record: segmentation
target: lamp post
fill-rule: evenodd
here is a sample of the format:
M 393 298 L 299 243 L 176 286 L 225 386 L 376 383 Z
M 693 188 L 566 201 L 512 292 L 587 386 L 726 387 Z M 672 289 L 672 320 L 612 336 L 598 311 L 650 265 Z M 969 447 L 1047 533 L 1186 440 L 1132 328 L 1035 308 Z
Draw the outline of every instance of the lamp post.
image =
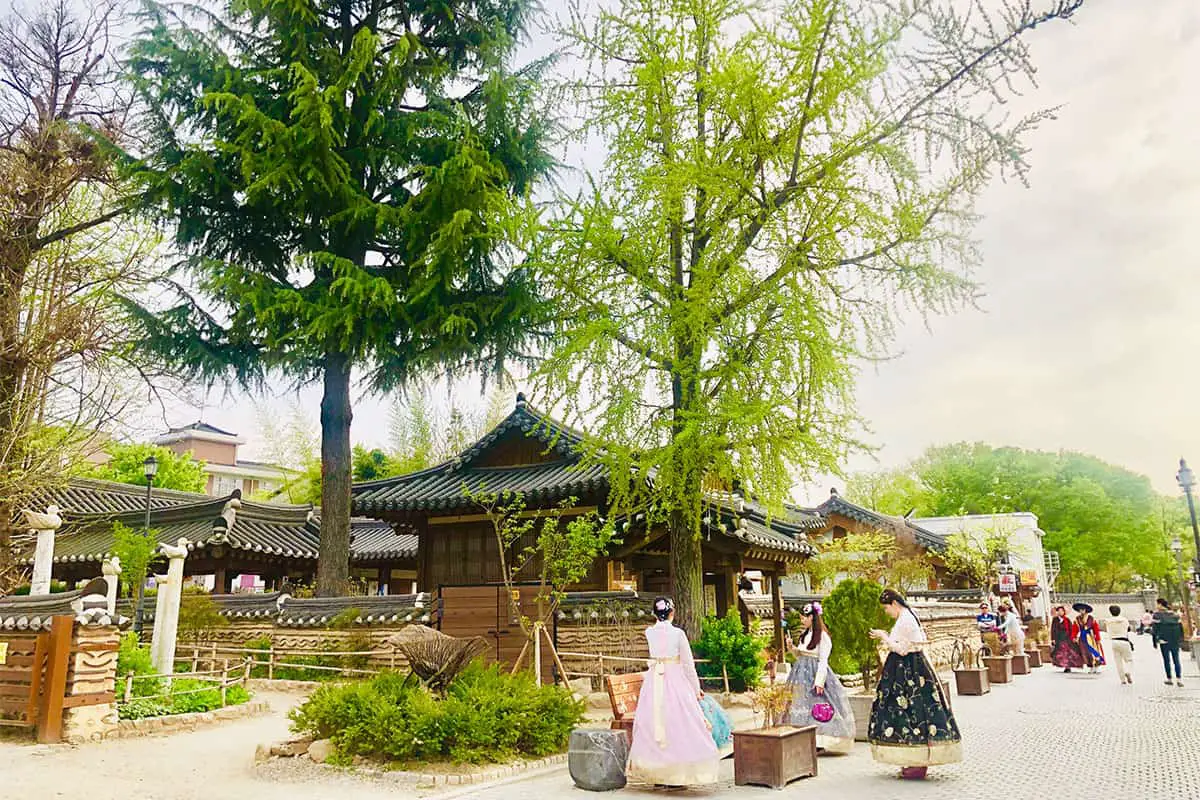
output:
M 144 472 L 147 482 L 147 487 L 145 511 L 145 520 L 143 535 L 148 538 L 150 534 L 151 495 L 153 481 L 158 469 L 158 462 L 154 456 L 150 455 L 143 462 Z M 136 588 L 136 607 L 134 625 L 134 633 L 140 637 L 143 627 L 145 600 L 144 590 L 145 576 L 144 572 L 139 576 L 132 576 L 132 579 L 137 581 Z
M 1179 537 L 1175 536 L 1171 542 L 1170 547 L 1176 558 L 1181 597 L 1186 621 L 1189 632 L 1193 629 L 1190 608 L 1190 598 L 1186 582 L 1183 571 L 1183 560 L 1182 556 L 1183 546 Z
M 1196 551 L 1195 560 L 1193 566 L 1193 579 L 1200 582 L 1200 526 L 1197 522 L 1197 517 L 1192 490 L 1196 485 L 1196 480 L 1194 472 L 1189 468 L 1185 459 L 1181 458 L 1179 462 L 1180 467 L 1177 476 L 1177 482 L 1185 494 L 1188 506 Z

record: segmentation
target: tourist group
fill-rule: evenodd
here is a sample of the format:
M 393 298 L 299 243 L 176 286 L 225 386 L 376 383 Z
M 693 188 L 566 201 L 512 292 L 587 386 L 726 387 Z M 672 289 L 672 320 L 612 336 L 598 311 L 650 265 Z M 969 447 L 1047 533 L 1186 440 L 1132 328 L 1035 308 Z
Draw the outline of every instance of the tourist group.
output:
M 628 779 L 662 787 L 697 786 L 717 783 L 719 760 L 728 752 L 733 730 L 725 713 L 713 699 L 702 692 L 686 634 L 673 625 L 674 611 L 672 600 L 659 596 L 652 607 L 657 623 L 646 631 L 650 657 L 635 716 L 627 769 Z M 871 709 L 868 738 L 875 761 L 901 767 L 901 778 L 923 779 L 928 767 L 961 761 L 961 736 L 942 685 L 924 651 L 928 639 L 920 622 L 901 594 L 888 588 L 880 596 L 880 604 L 895 623 L 890 632 L 875 629 L 870 635 L 889 650 Z M 796 658 L 787 680 L 793 698 L 785 720 L 795 726 L 816 725 L 819 752 L 846 753 L 854 744 L 855 718 L 840 680 L 828 667 L 832 647 L 819 602 L 811 602 L 802 608 L 802 630 L 790 645 Z

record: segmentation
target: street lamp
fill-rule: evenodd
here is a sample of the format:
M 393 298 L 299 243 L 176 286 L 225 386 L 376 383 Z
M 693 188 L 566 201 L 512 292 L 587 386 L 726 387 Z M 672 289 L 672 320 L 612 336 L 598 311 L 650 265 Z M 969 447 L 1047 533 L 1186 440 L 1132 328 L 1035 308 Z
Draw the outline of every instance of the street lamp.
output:
M 1193 579 L 1200 582 L 1200 525 L 1198 525 L 1192 490 L 1196 485 L 1196 476 L 1188 466 L 1185 459 L 1181 458 L 1179 462 L 1180 467 L 1177 476 L 1177 482 L 1185 494 L 1187 501 L 1196 550 L 1196 560 L 1193 565 Z
M 147 487 L 145 511 L 145 521 L 143 535 L 148 538 L 150 534 L 151 495 L 153 481 L 157 473 L 158 467 L 157 459 L 151 454 L 143 462 L 144 473 L 147 483 Z M 145 574 L 132 577 L 137 580 L 136 591 L 136 607 L 134 625 L 135 634 L 140 637 L 143 627 L 145 600 L 144 592 Z
M 1176 558 L 1181 597 L 1188 628 L 1189 631 L 1193 630 L 1190 609 L 1190 599 L 1186 581 L 1185 582 L 1183 571 L 1183 561 L 1182 557 L 1183 547 L 1182 543 L 1179 537 L 1175 536 L 1170 544 L 1170 548 Z

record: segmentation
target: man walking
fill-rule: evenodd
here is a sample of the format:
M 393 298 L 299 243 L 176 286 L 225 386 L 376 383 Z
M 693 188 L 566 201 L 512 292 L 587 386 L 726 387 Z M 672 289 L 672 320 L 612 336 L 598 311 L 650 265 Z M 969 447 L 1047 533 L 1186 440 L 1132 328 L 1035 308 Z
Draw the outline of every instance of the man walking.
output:
M 1157 603 L 1158 607 L 1153 616 L 1152 631 L 1153 643 L 1160 651 L 1166 676 L 1165 684 L 1172 685 L 1172 663 L 1174 667 L 1174 685 L 1182 687 L 1180 660 L 1180 645 L 1184 634 L 1183 627 L 1179 614 L 1171 610 L 1169 602 L 1163 598 L 1158 598 Z

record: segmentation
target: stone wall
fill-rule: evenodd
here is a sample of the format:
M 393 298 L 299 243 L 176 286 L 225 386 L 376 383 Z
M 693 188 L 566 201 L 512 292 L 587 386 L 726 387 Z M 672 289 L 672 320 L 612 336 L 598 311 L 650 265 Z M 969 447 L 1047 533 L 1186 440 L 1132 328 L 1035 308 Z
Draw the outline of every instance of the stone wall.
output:
M 296 627 L 275 625 L 269 620 L 237 620 L 224 627 L 207 630 L 199 640 L 181 637 L 176 646 L 176 659 L 182 661 L 197 657 L 206 664 L 215 657 L 218 663 L 223 660 L 238 661 L 247 654 L 232 652 L 253 641 L 269 638 L 278 651 L 355 651 L 367 648 L 380 651 L 370 659 L 370 667 L 378 669 L 403 667 L 405 663 L 402 656 L 392 653 L 385 641 L 411 623 L 391 623 L 340 629 L 317 627 Z
M 1147 611 L 1153 611 L 1158 592 L 1150 590 L 1139 593 L 1114 594 L 1094 593 L 1075 594 L 1067 593 L 1055 593 L 1052 606 L 1062 605 L 1070 608 L 1075 603 L 1082 602 L 1093 606 L 1096 618 L 1104 618 L 1108 616 L 1108 606 L 1113 605 L 1121 606 L 1122 616 L 1130 620 L 1137 620 Z

